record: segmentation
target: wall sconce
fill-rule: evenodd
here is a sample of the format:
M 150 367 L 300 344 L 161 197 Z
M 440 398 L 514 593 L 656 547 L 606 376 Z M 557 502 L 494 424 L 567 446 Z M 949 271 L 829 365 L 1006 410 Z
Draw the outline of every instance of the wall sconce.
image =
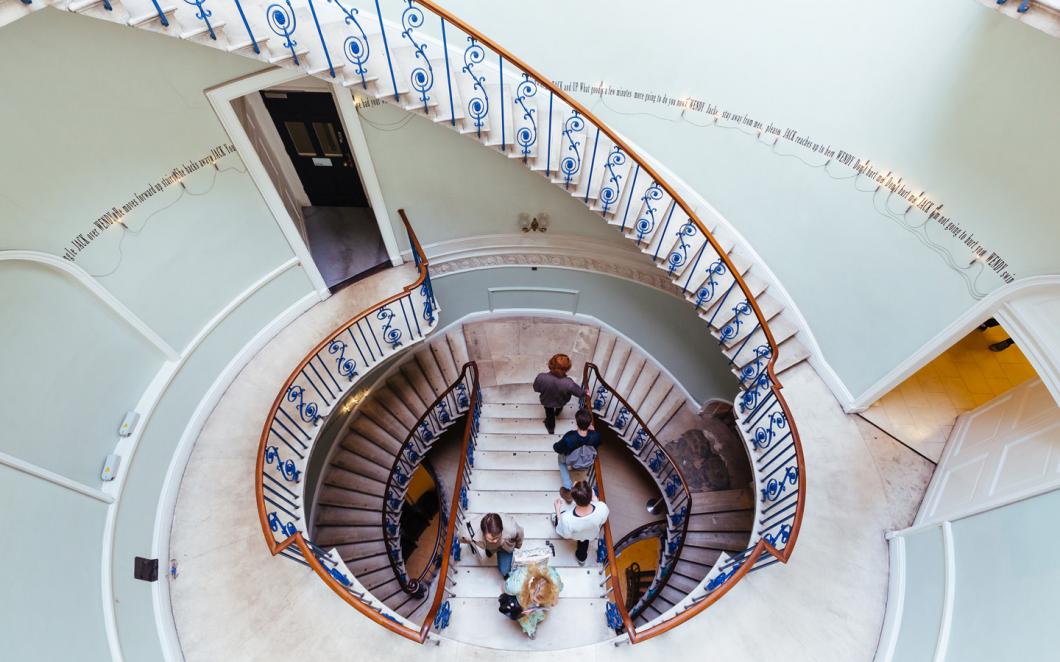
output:
M 525 233 L 534 232 L 546 232 L 549 226 L 550 221 L 549 214 L 542 212 L 534 216 L 522 211 L 518 217 L 519 228 Z

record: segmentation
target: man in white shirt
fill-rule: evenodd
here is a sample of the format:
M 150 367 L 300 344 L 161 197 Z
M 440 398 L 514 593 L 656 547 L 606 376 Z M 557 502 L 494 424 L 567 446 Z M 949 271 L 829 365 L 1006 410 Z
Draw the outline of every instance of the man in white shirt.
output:
M 576 557 L 580 565 L 584 565 L 587 559 L 590 540 L 598 536 L 601 526 L 606 522 L 609 512 L 607 505 L 598 499 L 592 489 L 586 481 L 578 481 L 570 490 L 574 503 L 573 507 L 566 507 L 563 498 L 557 498 L 554 503 L 555 513 L 553 520 L 558 535 L 563 538 L 577 541 Z

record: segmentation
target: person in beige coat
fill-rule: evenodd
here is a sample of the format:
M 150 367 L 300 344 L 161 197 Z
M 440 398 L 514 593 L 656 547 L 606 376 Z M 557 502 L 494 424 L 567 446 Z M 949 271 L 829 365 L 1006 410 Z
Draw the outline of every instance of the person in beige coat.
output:
M 508 515 L 501 515 L 497 513 L 487 513 L 480 518 L 476 527 L 474 522 L 468 522 L 469 533 L 473 538 L 464 537 L 464 542 L 472 545 L 483 551 L 488 558 L 496 553 L 499 573 L 506 579 L 511 571 L 514 550 L 522 547 L 524 533 L 522 528 L 515 519 Z

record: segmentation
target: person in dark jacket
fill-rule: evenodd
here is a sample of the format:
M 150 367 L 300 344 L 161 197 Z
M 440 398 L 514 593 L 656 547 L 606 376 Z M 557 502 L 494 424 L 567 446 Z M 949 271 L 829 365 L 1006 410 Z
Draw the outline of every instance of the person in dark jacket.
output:
M 590 412 L 581 408 L 575 415 L 576 430 L 567 431 L 560 440 L 553 445 L 553 449 L 558 455 L 558 462 L 562 480 L 560 495 L 568 505 L 572 502 L 571 488 L 572 482 L 568 467 L 566 463 L 567 456 L 582 446 L 590 446 L 598 449 L 601 442 L 601 436 L 593 427 L 593 418 Z
M 553 434 L 555 430 L 555 421 L 560 410 L 569 402 L 572 397 L 580 397 L 584 390 L 571 378 L 566 375 L 571 367 L 571 361 L 568 355 L 562 354 L 556 354 L 548 362 L 548 372 L 544 372 L 537 375 L 533 384 L 534 391 L 540 394 L 540 401 L 545 410 L 544 424 L 549 434 Z

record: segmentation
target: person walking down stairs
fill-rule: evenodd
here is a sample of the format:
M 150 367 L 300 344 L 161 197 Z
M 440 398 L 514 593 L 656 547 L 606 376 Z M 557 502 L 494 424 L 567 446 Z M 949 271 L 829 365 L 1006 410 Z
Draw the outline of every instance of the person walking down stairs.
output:
M 609 510 L 606 504 L 598 499 L 592 489 L 586 481 L 578 481 L 571 489 L 574 507 L 566 507 L 562 498 L 557 498 L 554 503 L 555 513 L 553 520 L 558 535 L 565 539 L 578 541 L 575 555 L 579 565 L 584 565 L 587 559 L 590 540 L 597 537 L 600 529 L 608 518 Z
M 583 390 L 568 374 L 572 365 L 570 357 L 565 354 L 555 354 L 548 362 L 548 372 L 544 372 L 537 375 L 533 383 L 533 390 L 540 395 L 540 401 L 545 410 L 544 425 L 549 434 L 554 434 L 556 418 L 563 407 L 569 402 L 572 397 L 581 397 Z
M 580 409 L 575 416 L 576 428 L 565 433 L 561 439 L 553 445 L 553 449 L 558 455 L 558 462 L 562 483 L 560 491 L 561 498 L 568 504 L 572 503 L 571 488 L 572 488 L 571 469 L 587 471 L 594 463 L 601 440 L 601 435 L 594 429 L 592 413 L 584 409 Z
M 522 547 L 524 536 L 523 528 L 510 516 L 502 516 L 496 513 L 488 513 L 481 516 L 477 527 L 469 523 L 469 533 L 473 534 L 472 538 L 464 538 L 464 542 L 480 549 L 489 557 L 496 553 L 498 571 L 504 579 L 508 579 L 513 563 L 513 554 L 516 549 Z

